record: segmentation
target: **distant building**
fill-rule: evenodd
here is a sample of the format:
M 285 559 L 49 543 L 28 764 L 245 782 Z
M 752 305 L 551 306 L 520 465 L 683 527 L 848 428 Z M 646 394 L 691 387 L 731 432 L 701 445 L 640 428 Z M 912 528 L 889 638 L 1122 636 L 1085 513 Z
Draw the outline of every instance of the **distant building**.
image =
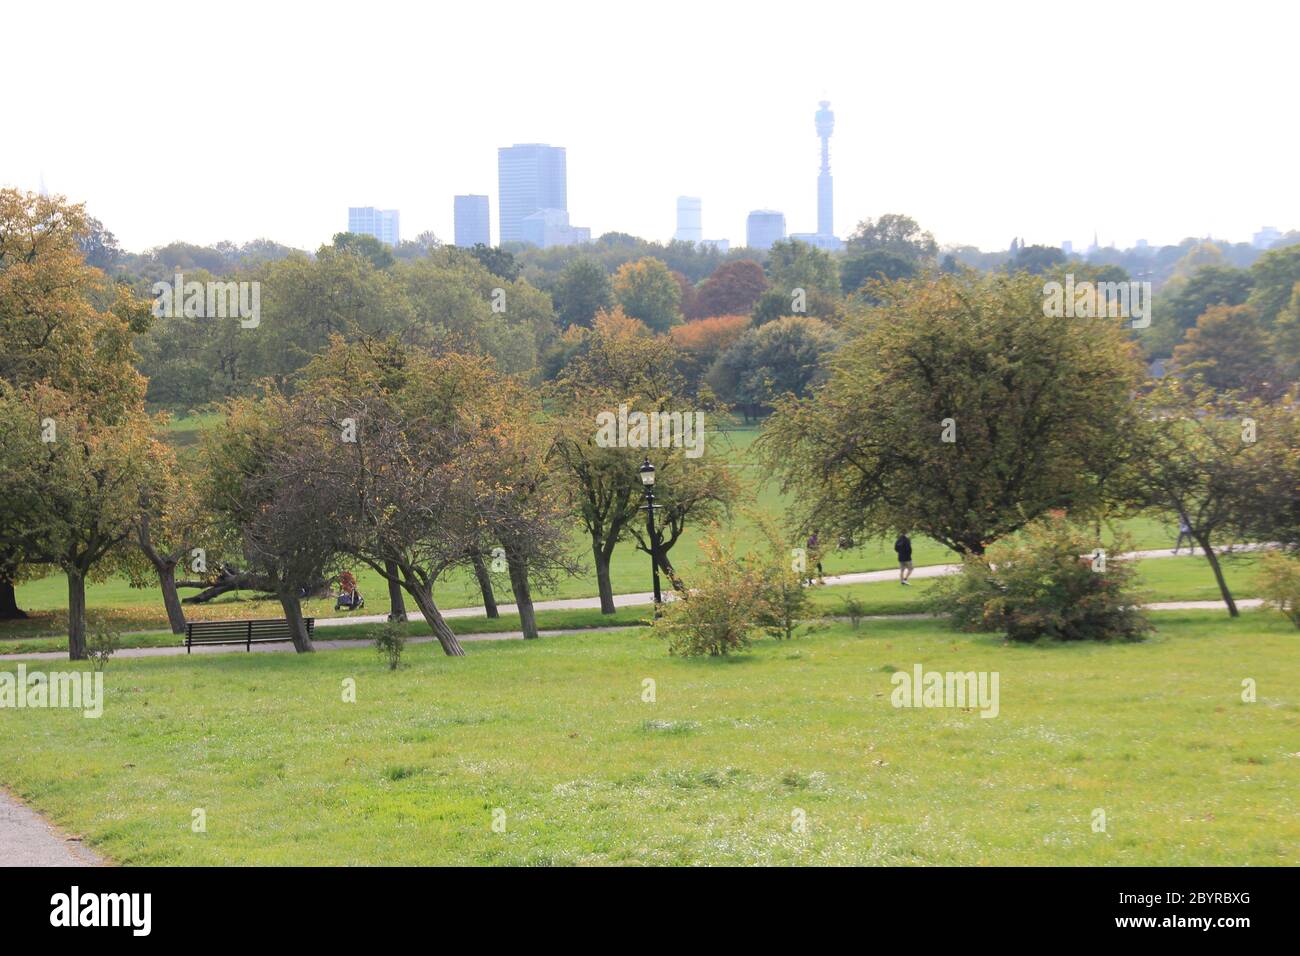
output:
M 399 210 L 383 210 L 372 207 L 348 207 L 348 232 L 361 235 L 370 235 L 390 246 L 397 246 L 400 242 Z
M 784 214 L 778 211 L 768 210 L 755 210 L 747 217 L 746 243 L 749 248 L 768 249 L 776 242 L 786 238 L 786 227 Z
M 524 220 L 541 210 L 558 210 L 567 213 L 567 177 L 565 148 L 543 144 L 518 144 L 498 149 L 498 167 L 499 243 L 528 241 L 524 235 Z
M 1252 238 L 1252 247 L 1263 250 L 1269 248 L 1277 241 L 1281 238 L 1282 234 L 1275 228 L 1271 226 L 1263 226 L 1260 231 L 1255 233 Z
M 814 247 L 831 251 L 838 251 L 844 249 L 844 242 L 833 235 L 828 235 L 820 233 L 797 233 L 789 235 L 790 239 L 799 241 Z
M 1068 257 L 1073 254 L 1073 246 L 1071 241 L 1066 240 L 1061 242 L 1061 249 L 1064 255 Z
M 521 241 L 545 248 L 556 246 L 567 246 L 590 242 L 590 228 L 570 226 L 568 214 L 564 209 L 540 209 L 524 218 L 521 224 Z
M 729 252 L 730 245 L 728 239 L 702 239 L 699 244 L 701 248 L 710 249 L 714 249 L 720 253 L 725 254 Z
M 490 246 L 490 225 L 489 198 L 484 195 L 457 195 L 454 199 L 454 241 L 456 246 L 468 248 L 478 244 Z
M 1145 251 L 1149 250 L 1149 241 L 1143 238 L 1137 239 L 1135 248 L 1140 251 Z
M 677 198 L 677 226 L 674 239 L 698 244 L 703 240 L 702 221 L 702 200 L 697 197 L 690 197 L 682 196 Z

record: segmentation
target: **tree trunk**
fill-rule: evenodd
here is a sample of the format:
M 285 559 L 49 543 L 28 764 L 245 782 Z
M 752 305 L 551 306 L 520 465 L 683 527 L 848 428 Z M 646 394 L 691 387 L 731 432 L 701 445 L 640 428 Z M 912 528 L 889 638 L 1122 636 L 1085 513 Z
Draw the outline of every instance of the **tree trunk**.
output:
M 407 585 L 407 590 L 412 596 L 426 621 L 430 626 L 433 635 L 438 641 L 447 656 L 464 656 L 464 652 L 456 636 L 448 626 L 436 606 L 430 589 Z
M 1203 549 L 1205 556 L 1211 567 L 1222 596 L 1231 617 L 1239 617 L 1239 612 L 1225 579 L 1217 556 L 1210 545 L 1207 537 L 1194 536 Z
M 482 555 L 476 552 L 472 556 L 473 567 L 482 595 L 487 618 L 499 618 L 499 612 L 495 598 L 492 582 Z
M 407 621 L 407 615 L 402 587 L 398 581 L 399 570 L 394 562 L 385 562 L 385 571 L 390 601 L 390 620 L 399 621 Z
M 177 634 L 184 634 L 186 623 L 176 584 L 176 562 L 165 561 L 156 565 L 165 606 L 172 633 Z
M 593 552 L 602 614 L 615 614 L 617 609 L 614 604 L 610 574 L 610 554 L 604 552 L 599 545 L 593 544 Z
M 70 570 L 67 573 L 69 600 L 69 660 L 84 660 L 88 658 L 86 642 L 86 620 L 85 577 L 80 571 Z
M 531 594 L 526 560 L 509 556 L 507 560 L 512 587 L 518 609 L 524 639 L 535 639 L 539 637 Z
M 16 595 L 13 577 L 9 575 L 0 577 L 0 619 L 8 620 L 19 619 L 24 619 L 29 616 L 16 605 Z
M 291 639 L 297 653 L 310 653 L 314 651 L 312 639 L 308 634 L 302 613 L 301 602 L 297 588 L 290 592 L 280 592 L 278 596 L 288 622 Z

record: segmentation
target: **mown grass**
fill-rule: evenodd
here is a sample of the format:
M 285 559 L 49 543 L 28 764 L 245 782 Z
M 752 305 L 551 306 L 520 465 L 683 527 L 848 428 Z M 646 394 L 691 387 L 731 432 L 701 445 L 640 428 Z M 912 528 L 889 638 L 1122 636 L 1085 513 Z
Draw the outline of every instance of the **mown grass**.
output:
M 0 782 L 117 862 L 132 864 L 843 864 L 1294 865 L 1300 862 L 1300 687 L 1296 682 L 1297 634 L 1282 618 L 1253 611 L 1235 621 L 1210 613 L 1162 613 L 1154 638 L 1138 644 L 1005 646 L 996 638 L 959 635 L 927 620 L 837 626 L 731 659 L 675 660 L 647 630 L 469 644 L 465 659 L 447 659 L 425 644 L 407 649 L 408 668 L 389 673 L 369 648 L 305 655 L 245 655 L 117 660 L 107 669 L 105 714 L 96 721 L 65 710 L 0 710 Z M 1001 713 L 994 720 L 957 709 L 896 709 L 890 705 L 890 673 L 917 664 L 938 671 L 998 671 Z M 1257 683 L 1258 702 L 1243 703 L 1240 688 L 1247 677 Z M 196 808 L 206 812 L 206 833 L 190 828 Z M 341 688 L 355 680 L 356 703 L 344 703 Z M 1106 831 L 1093 832 L 1093 811 L 1106 814 Z M 647 679 L 654 681 L 655 702 L 643 700 Z

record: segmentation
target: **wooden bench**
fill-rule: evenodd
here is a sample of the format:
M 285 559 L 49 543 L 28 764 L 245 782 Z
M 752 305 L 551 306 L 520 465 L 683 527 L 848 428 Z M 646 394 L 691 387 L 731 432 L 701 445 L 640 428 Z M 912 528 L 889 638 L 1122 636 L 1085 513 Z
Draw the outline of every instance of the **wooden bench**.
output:
M 292 640 L 287 620 L 267 619 L 256 620 L 195 621 L 187 623 L 185 643 L 187 654 L 191 652 L 192 647 L 199 644 L 226 645 L 246 644 L 249 653 L 253 643 L 287 642 Z M 309 638 L 314 634 L 314 618 L 304 618 L 305 627 Z

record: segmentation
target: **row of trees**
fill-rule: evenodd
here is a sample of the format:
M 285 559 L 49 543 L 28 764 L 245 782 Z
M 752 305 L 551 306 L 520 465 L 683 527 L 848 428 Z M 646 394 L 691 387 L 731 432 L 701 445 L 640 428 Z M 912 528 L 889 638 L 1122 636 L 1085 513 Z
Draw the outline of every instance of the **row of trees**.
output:
M 827 383 L 808 397 L 781 399 L 759 442 L 771 471 L 780 476 L 802 531 L 860 539 L 906 531 L 931 537 L 964 556 L 983 555 L 988 546 L 1055 510 L 1092 521 L 1145 511 L 1184 516 L 1209 561 L 1231 613 L 1237 613 L 1216 554 L 1223 542 L 1250 538 L 1300 547 L 1300 413 L 1293 394 L 1271 404 L 1242 395 L 1215 393 L 1190 379 L 1147 382 L 1137 346 L 1116 318 L 1043 315 L 1041 279 L 1027 275 L 977 277 L 971 274 L 883 286 L 880 305 L 844 323 L 842 346 L 830 357 Z

